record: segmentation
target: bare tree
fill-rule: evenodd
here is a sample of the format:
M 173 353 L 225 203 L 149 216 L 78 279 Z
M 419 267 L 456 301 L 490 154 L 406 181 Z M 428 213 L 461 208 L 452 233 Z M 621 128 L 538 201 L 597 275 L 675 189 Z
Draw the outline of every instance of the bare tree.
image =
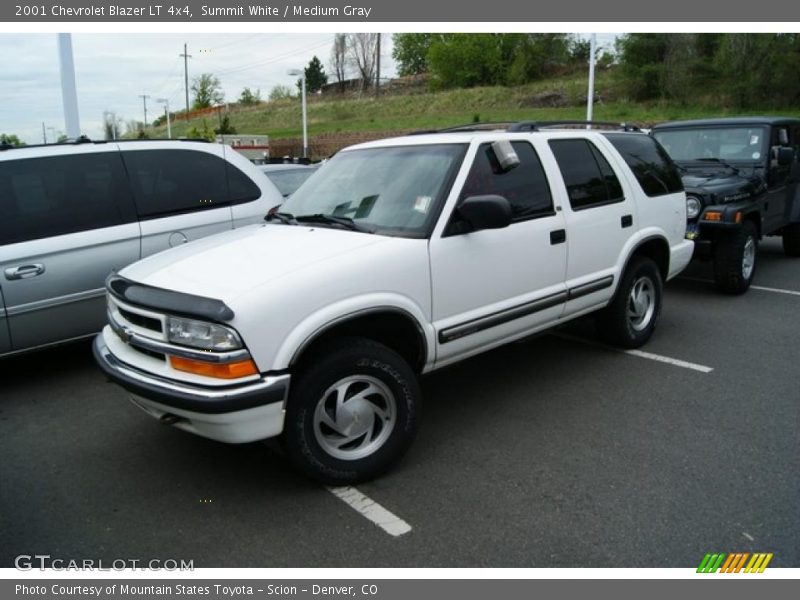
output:
M 336 81 L 338 83 L 339 91 L 343 92 L 346 79 L 346 73 L 348 64 L 347 39 L 347 35 L 342 33 L 335 34 L 334 43 L 331 52 L 330 64 L 331 70 Z
M 378 37 L 378 33 L 353 33 L 347 35 L 347 45 L 348 53 L 353 63 L 357 67 L 361 82 L 361 87 L 362 91 L 370 88 L 374 80 L 376 68 L 377 49 Z

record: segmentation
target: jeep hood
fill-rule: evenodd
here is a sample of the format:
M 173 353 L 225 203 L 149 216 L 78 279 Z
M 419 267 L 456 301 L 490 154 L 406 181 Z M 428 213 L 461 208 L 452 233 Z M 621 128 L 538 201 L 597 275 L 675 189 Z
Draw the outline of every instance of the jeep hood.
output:
M 763 184 L 762 178 L 752 169 L 742 168 L 739 173 L 725 167 L 714 167 L 705 166 L 701 167 L 689 168 L 682 174 L 682 180 L 687 193 L 695 193 L 707 199 L 711 199 L 716 202 L 727 202 L 726 197 L 738 195 L 744 193 L 753 194 L 758 192 Z
M 259 286 L 279 279 L 289 274 L 311 268 L 335 268 L 335 260 L 347 254 L 364 251 L 367 247 L 392 243 L 394 238 L 345 230 L 313 226 L 288 226 L 276 225 L 255 225 L 208 237 L 150 256 L 123 269 L 119 274 L 128 279 L 155 287 L 229 301 Z

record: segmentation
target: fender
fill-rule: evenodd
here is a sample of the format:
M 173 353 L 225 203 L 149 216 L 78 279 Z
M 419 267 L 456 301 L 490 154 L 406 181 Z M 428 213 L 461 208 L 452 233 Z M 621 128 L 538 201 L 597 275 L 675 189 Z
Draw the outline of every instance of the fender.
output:
M 332 328 L 359 317 L 382 312 L 394 312 L 410 318 L 415 325 L 424 341 L 424 360 L 423 371 L 428 371 L 435 361 L 435 333 L 429 317 L 425 315 L 424 311 L 409 298 L 401 295 L 389 293 L 375 293 L 346 299 L 327 306 L 308 316 L 298 323 L 284 339 L 275 357 L 271 370 L 284 370 L 290 368 L 305 348 L 321 335 Z

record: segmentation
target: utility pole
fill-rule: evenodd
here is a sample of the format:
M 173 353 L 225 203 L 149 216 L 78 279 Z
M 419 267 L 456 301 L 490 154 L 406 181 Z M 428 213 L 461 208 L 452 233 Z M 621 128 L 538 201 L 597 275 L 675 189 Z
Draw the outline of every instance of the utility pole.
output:
M 144 115 L 144 128 L 146 129 L 148 125 L 147 120 L 147 107 L 146 102 L 149 97 L 151 96 L 144 94 L 138 96 L 143 99 Z
M 379 33 L 377 34 L 376 57 L 376 70 L 375 93 L 377 98 L 380 94 L 380 79 L 381 65 L 380 61 L 381 57 L 381 34 Z
M 43 140 L 43 144 L 47 145 L 47 140 L 46 133 L 45 124 L 46 123 L 42 122 L 42 128 Z
M 185 42 L 184 47 L 184 52 L 178 56 L 185 58 L 184 59 L 185 67 L 185 83 L 186 113 L 186 117 L 188 120 L 189 108 L 189 99 L 188 76 L 188 58 L 191 58 L 192 56 L 188 54 L 187 45 Z

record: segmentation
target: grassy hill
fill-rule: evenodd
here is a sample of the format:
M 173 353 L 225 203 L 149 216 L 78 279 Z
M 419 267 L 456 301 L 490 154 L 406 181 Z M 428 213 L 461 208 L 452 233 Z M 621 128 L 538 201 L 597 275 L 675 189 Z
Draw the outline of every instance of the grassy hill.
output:
M 585 119 L 586 77 L 580 74 L 518 87 L 486 87 L 432 92 L 423 88 L 413 93 L 393 94 L 388 90 L 377 99 L 372 95 L 360 97 L 310 95 L 308 101 L 308 137 L 324 134 L 413 130 L 445 127 L 474 122 L 528 120 Z M 622 97 L 614 78 L 608 73 L 600 73 L 595 84 L 599 99 L 594 108 L 595 120 L 623 121 L 646 125 L 669 120 L 746 114 L 741 111 L 723 108 L 714 97 L 699 97 L 697 104 L 682 106 L 665 102 L 633 103 Z M 301 108 L 299 99 L 289 99 L 245 107 L 231 106 L 227 116 L 238 133 L 267 134 L 273 139 L 301 137 Z M 203 128 L 203 119 L 173 122 L 173 136 L 187 136 L 192 127 Z M 800 106 L 778 111 L 750 111 L 750 114 L 767 113 L 800 116 Z M 166 137 L 166 126 L 147 128 L 150 137 Z M 204 119 L 211 130 L 219 125 L 216 115 Z

